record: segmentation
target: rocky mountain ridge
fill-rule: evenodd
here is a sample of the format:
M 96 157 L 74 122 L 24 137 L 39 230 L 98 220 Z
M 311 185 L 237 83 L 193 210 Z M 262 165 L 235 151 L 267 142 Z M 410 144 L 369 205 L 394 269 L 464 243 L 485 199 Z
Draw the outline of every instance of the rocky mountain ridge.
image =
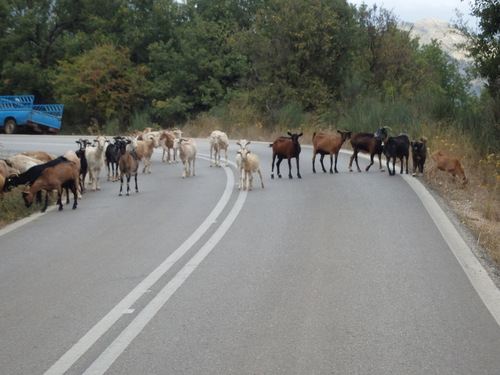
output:
M 452 57 L 456 59 L 460 68 L 464 72 L 471 64 L 472 60 L 466 56 L 465 52 L 460 50 L 457 46 L 457 44 L 466 42 L 465 37 L 456 32 L 453 26 L 447 22 L 439 19 L 430 18 L 412 22 L 402 22 L 399 27 L 404 30 L 410 31 L 412 36 L 419 37 L 421 45 L 431 43 L 433 39 L 437 40 L 441 44 L 441 48 Z M 472 84 L 471 90 L 477 95 L 479 96 L 485 83 L 482 79 L 476 79 L 471 82 Z
M 402 22 L 400 25 L 401 29 L 411 31 L 412 36 L 419 37 L 421 44 L 430 44 L 433 39 L 434 39 L 440 42 L 443 50 L 456 59 L 460 61 L 466 61 L 468 60 L 464 52 L 459 50 L 456 46 L 456 44 L 465 42 L 465 38 L 454 31 L 454 27 L 447 22 L 436 18 L 428 18 L 411 23 L 409 22 Z

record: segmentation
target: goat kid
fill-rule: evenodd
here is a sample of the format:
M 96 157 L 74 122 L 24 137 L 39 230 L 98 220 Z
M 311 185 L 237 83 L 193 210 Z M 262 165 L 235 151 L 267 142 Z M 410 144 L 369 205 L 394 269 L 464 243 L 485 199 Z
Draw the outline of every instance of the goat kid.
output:
M 260 177 L 262 189 L 264 185 L 260 165 L 258 157 L 256 154 L 250 152 L 248 149 L 245 148 L 238 151 L 238 153 L 241 157 L 241 162 L 243 175 L 242 188 L 245 191 L 247 188 L 247 178 L 248 180 L 248 189 L 250 192 L 253 188 L 253 173 L 258 173 Z
M 174 141 L 174 148 L 179 148 L 179 155 L 181 160 L 183 164 L 182 178 L 188 177 L 192 174 L 195 177 L 195 165 L 197 149 L 195 141 L 192 139 L 187 139 L 181 138 Z
M 427 139 L 426 137 L 421 137 L 420 140 L 411 141 L 410 146 L 411 144 L 411 150 L 413 165 L 413 176 L 417 176 L 417 169 L 420 174 L 423 174 L 425 161 L 426 161 L 427 153 L 426 145 Z
M 297 176 L 300 180 L 301 177 L 299 167 L 299 155 L 301 151 L 301 147 L 299 141 L 299 137 L 303 135 L 303 133 L 297 134 L 293 134 L 290 132 L 286 133 L 291 137 L 280 137 L 274 141 L 271 145 L 273 149 L 272 164 L 272 169 L 271 178 L 274 178 L 274 167 L 276 156 L 278 160 L 276 164 L 277 174 L 279 178 L 282 178 L 280 171 L 280 166 L 281 162 L 285 157 L 288 161 L 289 171 L 289 178 L 292 179 L 293 177 L 291 171 L 291 159 L 296 157 Z
M 252 142 L 245 140 L 247 139 L 240 139 L 236 144 L 241 147 L 240 148 L 236 154 L 236 167 L 238 170 L 238 190 L 240 190 L 243 186 L 243 165 L 241 161 L 241 154 L 239 151 L 248 149 L 247 148 L 247 146 Z

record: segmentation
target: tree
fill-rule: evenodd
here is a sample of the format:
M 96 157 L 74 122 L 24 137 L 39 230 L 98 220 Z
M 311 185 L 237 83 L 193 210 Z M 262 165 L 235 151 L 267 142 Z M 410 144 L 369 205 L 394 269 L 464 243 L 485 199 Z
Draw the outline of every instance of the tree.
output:
M 352 73 L 353 45 L 355 26 L 351 9 L 346 1 L 322 0 L 304 1 L 284 0 L 282 1 L 270 2 L 268 6 L 260 10 L 251 29 L 239 35 L 241 52 L 247 54 L 252 66 L 251 74 L 247 78 L 247 84 L 249 89 L 268 111 L 273 112 L 289 102 L 300 103 L 303 109 L 312 110 L 328 106 L 336 97 L 345 77 Z
M 103 44 L 72 59 L 61 62 L 57 72 L 55 83 L 55 93 L 58 99 L 65 104 L 65 116 L 70 119 L 69 123 L 84 124 L 89 124 L 92 118 L 100 124 L 112 119 L 118 119 L 123 129 L 127 125 L 134 109 L 141 108 L 145 94 L 149 88 L 145 76 L 147 69 L 143 66 L 134 66 L 130 60 L 128 50 L 124 48 L 119 48 L 111 44 Z
M 392 12 L 374 5 L 372 8 L 362 7 L 359 12 L 359 25 L 363 41 L 359 58 L 367 64 L 369 74 L 360 74 L 368 77 L 368 86 L 381 94 L 383 98 L 394 98 L 400 96 L 410 98 L 421 89 L 424 75 L 423 67 L 418 58 L 418 40 L 411 38 L 410 33 L 399 28 L 398 21 Z
M 500 3 L 496 0 L 476 0 L 471 2 L 472 15 L 478 17 L 479 21 L 479 30 L 475 32 L 462 27 L 463 30 L 469 38 L 469 42 L 466 48 L 474 60 L 474 64 L 475 70 L 479 76 L 486 79 L 488 90 L 493 97 L 500 97 Z
M 236 85 L 248 68 L 245 58 L 234 50 L 231 44 L 232 30 L 217 22 L 204 20 L 196 16 L 177 27 L 175 37 L 166 42 L 162 41 L 150 45 L 148 51 L 150 60 L 148 65 L 151 72 L 149 76 L 152 83 L 150 95 L 153 101 L 153 111 L 156 120 L 165 125 L 184 119 L 189 115 L 208 110 L 221 102 L 234 90 Z
M 25 0 L 1 0 L 0 5 L 0 48 L 2 52 L 0 58 L 0 91 L 5 93 L 22 94 L 28 93 L 37 95 L 37 99 L 41 102 L 51 101 L 52 92 L 51 77 L 56 62 L 64 56 L 64 48 L 63 41 L 65 36 L 72 33 L 79 27 L 81 20 L 81 14 L 78 1 L 72 0 L 39 0 L 35 1 Z

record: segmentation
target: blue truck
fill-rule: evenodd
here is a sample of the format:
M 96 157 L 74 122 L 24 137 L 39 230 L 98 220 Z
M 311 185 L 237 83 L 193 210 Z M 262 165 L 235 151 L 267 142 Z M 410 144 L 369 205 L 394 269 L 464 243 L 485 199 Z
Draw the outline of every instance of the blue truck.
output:
M 61 104 L 48 104 L 42 105 L 34 104 L 34 95 L 13 95 L 11 96 L 0 96 L 0 130 L 3 130 L 7 134 L 13 134 L 22 129 L 26 129 L 30 128 L 40 133 L 56 133 L 60 130 L 62 117 L 64 106 Z

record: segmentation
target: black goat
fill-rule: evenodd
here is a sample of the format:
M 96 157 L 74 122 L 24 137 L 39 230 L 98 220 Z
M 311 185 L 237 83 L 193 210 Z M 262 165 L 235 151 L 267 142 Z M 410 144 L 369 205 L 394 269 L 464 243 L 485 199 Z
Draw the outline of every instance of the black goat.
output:
M 88 165 L 86 157 L 85 148 L 92 143 L 86 139 L 81 139 L 75 142 L 79 145 L 79 149 L 75 152 L 78 157 L 80 160 L 79 186 L 82 194 L 85 193 L 86 189 L 85 184 L 85 180 L 88 170 Z
M 105 161 L 106 165 L 107 177 L 108 181 L 117 181 L 119 177 L 119 162 L 121 154 L 120 150 L 120 146 L 117 142 L 123 138 L 119 136 L 114 137 L 115 143 L 110 143 L 107 147 L 105 151 Z
M 297 134 L 293 134 L 288 132 L 289 137 L 280 137 L 274 141 L 271 145 L 273 149 L 272 164 L 272 171 L 271 178 L 274 178 L 274 167 L 276 156 L 278 160 L 276 164 L 278 178 L 281 178 L 280 169 L 279 169 L 281 161 L 286 157 L 288 161 L 289 171 L 289 178 L 292 179 L 293 177 L 291 171 L 291 158 L 296 158 L 297 172 L 297 177 L 301 178 L 299 167 L 299 155 L 301 151 L 301 147 L 299 143 L 299 137 L 303 135 L 303 133 Z
M 377 139 L 384 142 L 383 152 L 386 157 L 387 161 L 387 168 L 390 176 L 395 175 L 395 167 L 396 159 L 400 159 L 401 164 L 401 168 L 400 173 L 403 174 L 403 166 L 404 158 L 406 158 L 406 174 L 408 174 L 408 164 L 410 141 L 408 135 L 404 134 L 401 134 L 395 137 L 388 137 L 387 132 L 387 127 L 383 127 L 378 129 L 374 136 Z M 393 168 L 391 172 L 390 166 L 390 162 L 391 158 L 393 161 Z
M 416 176 L 417 170 L 418 168 L 419 173 L 423 175 L 424 165 L 426 160 L 427 152 L 426 146 L 427 138 L 422 136 L 419 141 L 411 141 L 410 145 L 411 145 L 412 158 L 413 162 L 413 176 Z

